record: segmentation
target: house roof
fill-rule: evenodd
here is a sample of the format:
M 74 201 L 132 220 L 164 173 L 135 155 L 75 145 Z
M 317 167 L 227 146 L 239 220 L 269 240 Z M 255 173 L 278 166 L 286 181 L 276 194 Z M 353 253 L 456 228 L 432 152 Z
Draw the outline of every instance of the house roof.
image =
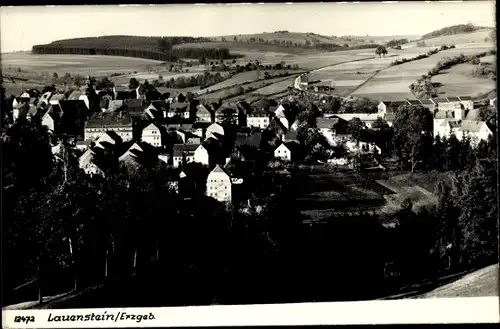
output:
M 105 147 L 109 145 L 116 145 L 122 142 L 122 139 L 116 132 L 112 131 L 107 131 L 102 135 L 100 136 L 96 142 L 96 144 L 100 144 L 101 146 Z
M 185 153 L 189 154 L 193 154 L 194 152 L 199 146 L 198 144 L 174 144 L 173 149 L 173 156 L 176 157 L 182 156 Z
M 78 100 L 80 96 L 84 94 L 80 91 L 76 90 L 74 91 L 69 95 L 68 100 Z
M 148 126 L 143 129 L 143 131 L 146 130 L 162 130 L 154 123 L 150 123 Z
M 52 95 L 52 96 L 50 100 L 53 101 L 59 101 L 67 99 L 65 98 L 67 97 L 63 94 L 56 94 Z
M 406 102 L 410 105 L 422 105 L 421 101 L 417 100 L 407 100 Z
M 122 86 L 115 86 L 114 89 L 115 92 L 127 92 L 129 91 L 128 88 L 126 88 Z
M 349 121 L 356 117 L 360 119 L 362 121 L 375 121 L 379 116 L 379 114 L 377 113 L 372 113 L 368 114 L 364 113 L 350 113 L 348 114 L 336 114 L 335 116 L 347 121 Z
M 392 113 L 387 113 L 385 114 L 383 119 L 387 122 L 391 122 L 394 121 L 395 115 Z
M 440 103 L 447 103 L 450 101 L 445 97 L 440 97 L 438 98 L 437 99 L 436 97 L 435 102 Z
M 472 97 L 470 96 L 458 96 L 459 100 L 464 101 L 468 101 L 472 100 Z
M 285 139 L 288 140 L 297 140 L 297 136 L 298 136 L 296 131 L 291 130 L 287 132 L 284 136 Z
M 229 173 L 222 167 L 218 165 L 216 165 L 214 169 L 209 173 L 209 175 L 215 173 L 223 173 L 227 175 L 229 177 L 231 177 Z
M 316 120 L 316 124 L 317 128 L 322 129 L 331 129 L 334 124 L 338 123 L 338 122 L 340 118 L 336 117 L 332 117 L 328 118 L 317 118 Z
M 141 99 L 125 99 L 124 102 L 124 106 L 128 107 L 129 108 L 140 108 L 142 109 L 144 105 L 144 101 Z
M 448 119 L 453 118 L 453 113 L 451 111 L 439 110 L 434 114 L 434 119 Z
M 27 113 L 27 115 L 32 116 L 36 115 L 38 112 L 38 110 L 37 106 L 34 105 L 30 105 L 30 107 Z
M 114 111 L 119 109 L 124 105 L 124 101 L 122 100 L 111 100 L 108 106 L 108 111 Z
M 131 96 L 131 92 L 129 91 L 117 91 L 115 95 L 115 100 L 129 100 Z
M 479 116 L 479 110 L 475 109 L 471 110 L 466 111 L 465 117 L 462 119 L 467 120 L 474 120 L 474 121 L 478 120 Z
M 192 129 L 205 129 L 209 127 L 212 123 L 208 122 L 196 122 L 192 124 Z
M 178 112 L 182 112 L 189 108 L 189 103 L 185 102 L 180 102 L 176 103 L 171 103 L 170 105 L 170 109 L 168 109 L 172 112 L 173 111 Z
M 95 113 L 91 116 L 87 122 L 86 128 L 95 128 L 116 127 L 132 127 L 132 119 L 128 113 L 119 112 L 121 113 Z
M 196 112 L 197 116 L 200 112 L 206 114 L 212 115 L 212 109 L 210 105 L 208 105 L 200 104 L 196 106 L 197 114 Z
M 248 145 L 258 148 L 260 148 L 262 138 L 262 134 L 259 132 L 260 133 L 249 134 L 251 135 L 243 134 L 238 134 L 235 141 L 235 146 Z
M 483 121 L 463 120 L 460 124 L 460 130 L 465 131 L 472 132 L 474 133 L 479 132 L 486 123 Z
M 159 100 L 154 100 L 152 101 L 151 101 L 150 105 L 157 109 L 157 110 L 162 111 L 167 111 L 168 109 L 168 104 L 163 101 Z
M 434 104 L 431 100 L 427 99 L 423 99 L 419 101 L 424 105 L 432 105 Z
M 274 117 L 270 122 L 267 128 L 267 129 L 271 130 L 276 133 L 281 134 L 285 134 L 287 131 L 287 129 L 278 118 Z
M 450 97 L 445 97 L 447 98 L 449 102 L 458 102 L 461 100 L 457 97 L 453 96 L 448 96 Z

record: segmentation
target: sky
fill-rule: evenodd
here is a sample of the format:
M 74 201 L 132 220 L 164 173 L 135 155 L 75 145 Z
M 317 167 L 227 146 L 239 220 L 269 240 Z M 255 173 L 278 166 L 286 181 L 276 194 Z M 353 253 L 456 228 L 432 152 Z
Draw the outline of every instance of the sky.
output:
M 213 4 L 197 5 L 191 4 L 120 6 L 115 5 L 103 6 L 24 6 L 0 8 L 0 49 L 2 53 L 17 51 L 30 50 L 33 45 L 49 43 L 56 40 L 83 37 L 110 35 L 168 36 L 212 36 L 269 32 L 284 30 L 292 32 L 312 32 L 320 34 L 341 36 L 346 35 L 364 36 L 421 35 L 446 26 L 470 23 L 482 26 L 495 26 L 495 1 L 439 2 L 418 1 L 402 3 L 357 3 L 233 4 Z

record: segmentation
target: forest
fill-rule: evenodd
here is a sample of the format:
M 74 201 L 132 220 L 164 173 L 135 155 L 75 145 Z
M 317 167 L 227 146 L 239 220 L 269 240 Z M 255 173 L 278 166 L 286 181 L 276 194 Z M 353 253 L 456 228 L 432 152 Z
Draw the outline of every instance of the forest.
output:
M 446 27 L 429 33 L 425 34 L 421 37 L 422 40 L 427 39 L 435 38 L 435 37 L 451 35 L 465 33 L 469 33 L 486 28 L 484 27 L 476 26 L 471 23 L 467 24 L 460 24 Z
M 169 62 L 173 62 L 184 58 L 189 59 L 228 59 L 237 58 L 238 56 L 230 54 L 229 50 L 224 48 L 172 48 L 173 45 L 188 42 L 202 42 L 203 39 L 192 38 L 188 37 L 170 37 L 166 38 L 152 37 L 118 36 L 108 36 L 104 37 L 73 39 L 56 41 L 52 43 L 44 45 L 36 45 L 32 47 L 33 54 L 64 54 L 97 55 L 122 56 L 150 59 Z

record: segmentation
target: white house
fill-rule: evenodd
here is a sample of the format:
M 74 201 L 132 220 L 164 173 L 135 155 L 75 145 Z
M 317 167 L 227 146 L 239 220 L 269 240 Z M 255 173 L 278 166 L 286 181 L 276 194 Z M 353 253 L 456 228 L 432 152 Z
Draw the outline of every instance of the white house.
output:
M 209 126 L 206 130 L 205 135 L 206 136 L 205 140 L 209 138 L 214 136 L 214 134 L 216 134 L 224 136 L 224 128 L 218 123 L 213 123 L 213 124 Z
M 141 139 L 142 141 L 147 143 L 155 147 L 161 147 L 162 145 L 161 130 L 156 124 L 152 123 L 147 126 L 147 127 L 143 129 Z
M 196 149 L 194 152 L 194 162 L 200 163 L 204 165 L 209 165 L 209 154 L 207 149 L 201 144 L 200 144 Z
M 95 162 L 96 157 L 96 153 L 91 149 L 88 149 L 79 159 L 79 168 L 81 168 L 86 174 L 91 176 L 95 175 L 99 175 L 104 176 L 104 172 L 103 171 Z
M 471 146 L 476 146 L 482 140 L 487 141 L 490 135 L 494 134 L 484 121 L 467 120 L 441 119 L 438 127 L 434 127 L 434 137 L 438 136 L 449 138 L 453 133 L 459 141 L 466 137 L 471 137 Z
M 280 121 L 287 130 L 291 129 L 290 128 L 290 124 L 287 118 L 286 117 L 286 113 L 287 111 L 283 105 L 284 104 L 280 104 L 274 113 L 275 117 L 280 120 Z
M 173 147 L 173 167 L 176 168 L 180 166 L 183 162 L 190 163 L 195 161 L 195 159 L 194 155 L 196 150 L 199 146 L 200 145 L 192 144 L 175 144 Z
M 274 157 L 289 161 L 291 160 L 291 150 L 283 143 L 282 142 L 274 151 Z
M 212 197 L 221 202 L 230 202 L 232 199 L 232 181 L 229 173 L 218 165 L 209 173 L 207 178 L 206 189 L 206 195 Z
M 247 126 L 252 127 L 257 127 L 263 129 L 264 129 L 269 125 L 270 121 L 269 113 L 263 110 L 257 110 L 247 115 Z
M 47 111 L 42 118 L 42 122 L 41 123 L 42 125 L 47 127 L 49 131 L 50 132 L 54 132 L 56 123 L 55 119 L 51 113 L 49 112 L 51 111 Z
M 343 145 L 345 145 L 349 153 L 354 153 L 367 152 L 372 153 L 381 154 L 381 148 L 377 146 L 377 145 L 373 143 L 369 143 L 362 141 L 360 141 L 357 143 L 353 141 L 348 141 Z

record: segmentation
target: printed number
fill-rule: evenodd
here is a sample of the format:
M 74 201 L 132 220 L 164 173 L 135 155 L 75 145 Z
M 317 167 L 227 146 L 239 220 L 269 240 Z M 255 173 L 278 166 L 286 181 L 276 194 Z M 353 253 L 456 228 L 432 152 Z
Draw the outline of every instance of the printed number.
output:
M 15 316 L 14 321 L 16 323 L 20 323 L 20 322 L 28 324 L 30 322 L 35 322 L 35 317 L 33 316 Z

